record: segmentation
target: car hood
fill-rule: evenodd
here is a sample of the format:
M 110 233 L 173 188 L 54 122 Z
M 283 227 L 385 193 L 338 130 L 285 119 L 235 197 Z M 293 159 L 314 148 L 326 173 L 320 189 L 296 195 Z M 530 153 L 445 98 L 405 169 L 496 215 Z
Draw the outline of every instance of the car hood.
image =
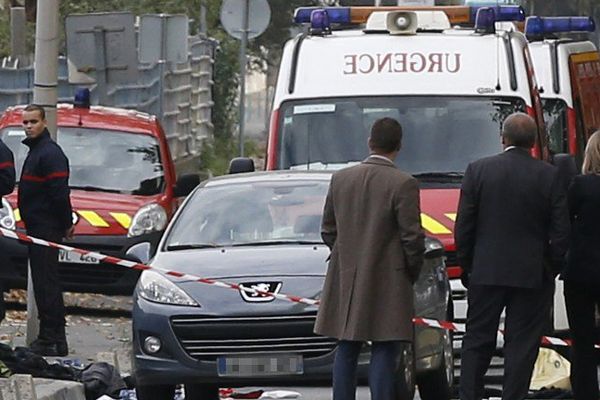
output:
M 328 248 L 323 245 L 281 245 L 277 246 L 205 249 L 159 253 L 152 262 L 152 266 L 184 272 L 203 278 L 209 278 L 233 284 L 241 284 L 247 287 L 264 284 L 273 284 L 277 293 L 287 294 L 314 299 L 320 296 L 327 267 Z M 214 313 L 231 315 L 244 314 L 253 309 L 264 310 L 274 314 L 294 312 L 316 311 L 316 306 L 308 305 L 275 299 L 249 299 L 238 290 L 223 288 L 190 280 L 181 280 L 171 278 L 191 297 L 200 304 L 203 313 L 208 314 Z

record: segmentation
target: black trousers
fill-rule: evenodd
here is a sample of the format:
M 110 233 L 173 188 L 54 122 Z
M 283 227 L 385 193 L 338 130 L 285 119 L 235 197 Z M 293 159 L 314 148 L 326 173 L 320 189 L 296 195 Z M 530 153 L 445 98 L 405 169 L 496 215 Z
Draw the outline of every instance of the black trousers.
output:
M 573 346 L 571 350 L 572 362 L 571 379 L 575 400 L 596 400 L 600 399 L 597 371 L 598 353 L 593 346 L 598 343 L 598 332 L 596 324 L 596 306 L 600 307 L 600 287 L 592 285 L 569 281 L 565 281 L 565 297 L 570 329 L 573 341 Z
M 58 271 L 58 249 L 35 245 L 29 245 L 29 257 L 34 291 L 40 323 L 40 332 L 38 338 L 44 340 L 52 342 L 66 342 L 65 331 L 65 310 L 63 301 L 62 288 L 59 278 Z M 39 228 L 27 230 L 28 235 L 38 238 L 54 242 L 60 243 L 64 232 L 48 229 Z
M 460 400 L 481 400 L 484 395 L 484 377 L 495 351 L 500 318 L 503 310 L 506 309 L 505 327 L 503 400 L 523 400 L 528 392 L 534 364 L 537 358 L 543 332 L 549 316 L 554 287 L 553 283 L 548 283 L 545 287 L 538 289 L 526 289 L 497 286 L 471 285 L 468 290 L 468 307 L 466 333 L 463 340 L 461 361 Z

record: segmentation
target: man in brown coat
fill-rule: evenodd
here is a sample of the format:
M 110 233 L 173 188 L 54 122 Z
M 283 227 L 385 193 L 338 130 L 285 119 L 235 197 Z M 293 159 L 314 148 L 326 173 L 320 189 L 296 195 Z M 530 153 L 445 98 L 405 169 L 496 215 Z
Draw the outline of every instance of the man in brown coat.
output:
M 413 284 L 417 279 L 423 262 L 424 236 L 420 221 L 419 190 L 417 180 L 396 168 L 394 161 L 401 147 L 402 129 L 396 119 L 382 118 L 374 123 L 368 143 L 372 154 L 361 164 L 338 172 L 333 175 L 324 210 L 322 229 L 322 237 L 332 251 L 315 328 L 316 334 L 339 339 L 334 365 L 333 380 L 333 400 L 355 400 L 357 361 L 363 342 L 372 341 L 369 380 L 373 400 L 387 400 L 396 399 L 395 389 L 396 361 L 402 342 L 411 342 L 413 335 Z

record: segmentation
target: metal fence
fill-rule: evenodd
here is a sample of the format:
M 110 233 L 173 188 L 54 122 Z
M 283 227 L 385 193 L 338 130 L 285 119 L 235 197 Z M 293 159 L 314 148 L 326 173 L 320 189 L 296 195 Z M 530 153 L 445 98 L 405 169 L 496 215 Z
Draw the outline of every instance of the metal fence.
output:
M 199 157 L 202 143 L 213 136 L 212 114 L 212 96 L 214 55 L 216 44 L 214 40 L 201 36 L 189 37 L 189 47 L 188 60 L 180 64 L 169 63 L 143 64 L 138 65 L 137 81 L 126 84 L 108 84 L 107 89 L 105 106 L 134 109 L 156 115 L 160 120 L 168 139 L 171 153 L 174 161 L 179 162 L 188 159 L 195 159 Z M 33 101 L 34 70 L 32 66 L 21 68 L 9 68 L 5 62 L 0 68 L 0 112 L 13 105 L 27 104 Z M 67 61 L 65 57 L 59 57 L 59 83 L 58 92 L 59 102 L 71 103 L 76 89 L 82 85 L 69 85 Z M 99 96 L 96 85 L 90 86 L 92 104 L 98 104 Z

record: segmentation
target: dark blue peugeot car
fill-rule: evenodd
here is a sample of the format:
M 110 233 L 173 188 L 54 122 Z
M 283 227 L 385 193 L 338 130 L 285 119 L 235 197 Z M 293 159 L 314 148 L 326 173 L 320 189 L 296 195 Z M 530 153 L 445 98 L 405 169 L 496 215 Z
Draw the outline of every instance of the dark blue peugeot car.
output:
M 218 399 L 218 387 L 301 385 L 326 384 L 330 381 L 336 343 L 334 339 L 317 336 L 312 332 L 318 306 L 282 300 L 268 296 L 213 286 L 148 270 L 140 278 L 134 294 L 133 325 L 133 367 L 140 400 L 161 400 L 173 398 L 174 385 L 185 384 L 186 399 Z M 152 266 L 178 271 L 259 290 L 318 299 L 322 290 L 329 251 L 320 238 L 321 215 L 331 176 L 331 173 L 282 171 L 231 175 L 210 180 L 200 185 L 187 199 L 167 229 L 151 262 Z M 449 399 L 453 376 L 452 343 L 450 334 L 442 330 L 416 327 L 414 345 L 405 346 L 397 370 L 399 398 L 411 398 L 417 385 L 423 399 L 438 400 Z M 442 245 L 434 239 L 427 239 L 426 261 L 416 287 L 416 315 L 441 320 L 447 319 L 450 295 Z M 359 362 L 359 375 L 366 377 L 370 350 L 367 343 Z M 149 257 L 147 248 L 140 247 L 131 251 L 143 262 Z

